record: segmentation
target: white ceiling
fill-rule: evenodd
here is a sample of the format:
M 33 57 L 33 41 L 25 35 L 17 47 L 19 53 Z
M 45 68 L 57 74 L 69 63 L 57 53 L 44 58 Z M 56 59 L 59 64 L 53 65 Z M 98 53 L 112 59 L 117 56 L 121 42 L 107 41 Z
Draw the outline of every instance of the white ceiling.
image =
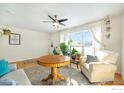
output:
M 32 29 L 30 30 L 42 31 L 51 32 L 49 31 L 54 30 L 52 26 L 52 24 L 48 23 L 44 23 L 41 21 L 46 20 L 50 20 L 47 15 L 49 14 L 52 15 L 58 14 L 58 18 L 68 18 L 68 22 L 66 22 L 64 23 L 68 26 L 64 27 L 59 28 L 61 29 L 71 27 L 78 25 L 95 20 L 102 18 L 108 15 L 114 15 L 118 14 L 122 12 L 124 8 L 124 4 L 87 4 L 83 3 L 81 4 L 77 3 L 73 4 L 69 3 L 65 4 L 54 3 L 48 4 L 50 3 L 43 4 L 45 3 L 39 4 L 41 3 L 34 3 L 26 4 L 22 3 L 18 4 L 2 4 L 1 2 L 0 7 L 0 24 L 7 25 L 5 24 L 9 24 L 9 25 L 21 28 Z M 12 13 L 7 13 L 8 10 L 14 12 L 14 14 Z

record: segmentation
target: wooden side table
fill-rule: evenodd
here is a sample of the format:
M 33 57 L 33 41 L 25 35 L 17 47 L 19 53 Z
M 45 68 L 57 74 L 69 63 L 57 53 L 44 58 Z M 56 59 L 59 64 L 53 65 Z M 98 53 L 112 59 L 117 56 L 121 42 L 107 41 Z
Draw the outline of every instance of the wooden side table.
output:
M 71 61 L 70 66 L 71 64 L 71 63 L 76 64 L 78 70 L 79 68 L 80 60 L 71 60 Z
M 77 69 L 79 69 L 80 60 L 81 56 L 80 55 L 76 55 L 78 56 L 75 56 L 75 58 L 71 58 L 71 63 L 76 64 L 77 65 Z
M 38 59 L 37 63 L 40 65 L 48 67 L 51 67 L 51 74 L 47 75 L 49 76 L 41 80 L 44 81 L 48 81 L 46 80 L 51 79 L 52 80 L 52 84 L 55 84 L 55 81 L 58 79 L 65 80 L 65 77 L 62 76 L 57 73 L 58 71 L 58 67 L 64 66 L 70 64 L 70 57 L 66 57 L 61 55 L 46 55 L 48 56 L 43 56 Z

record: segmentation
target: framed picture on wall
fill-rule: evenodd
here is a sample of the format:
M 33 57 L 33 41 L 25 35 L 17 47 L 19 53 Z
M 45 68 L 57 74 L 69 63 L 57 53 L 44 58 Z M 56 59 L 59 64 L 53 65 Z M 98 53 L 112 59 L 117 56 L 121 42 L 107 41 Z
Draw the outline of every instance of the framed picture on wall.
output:
M 13 33 L 12 32 L 9 36 L 9 45 L 20 45 L 21 43 L 21 34 Z

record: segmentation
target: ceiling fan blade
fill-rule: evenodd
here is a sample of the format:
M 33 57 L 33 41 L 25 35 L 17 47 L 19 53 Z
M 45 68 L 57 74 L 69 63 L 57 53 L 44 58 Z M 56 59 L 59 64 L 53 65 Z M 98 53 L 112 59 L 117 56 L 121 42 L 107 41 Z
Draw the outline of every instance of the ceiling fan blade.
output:
M 43 21 L 41 22 L 48 23 L 53 23 L 53 21 Z
M 61 22 L 68 21 L 68 19 L 62 19 L 58 20 L 58 22 Z
M 47 16 L 50 18 L 54 21 L 57 21 L 49 15 Z
M 66 25 L 62 23 L 58 23 L 61 25 L 66 26 Z

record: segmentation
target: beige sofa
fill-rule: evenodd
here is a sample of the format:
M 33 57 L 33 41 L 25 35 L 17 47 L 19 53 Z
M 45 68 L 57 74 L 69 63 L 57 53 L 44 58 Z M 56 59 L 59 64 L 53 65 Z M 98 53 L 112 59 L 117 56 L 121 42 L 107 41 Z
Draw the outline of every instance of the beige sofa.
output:
M 99 62 L 94 62 L 88 63 L 84 62 L 86 61 L 86 58 L 82 58 L 80 66 L 81 68 L 82 73 L 86 76 L 91 83 L 96 82 L 112 81 L 114 81 L 114 76 L 117 68 L 116 63 L 118 58 L 118 54 L 110 51 L 105 50 L 103 51 L 96 52 L 98 53 L 96 54 L 99 60 Z
M 11 67 L 9 68 L 13 71 L 11 71 L 2 77 L 0 79 L 11 79 L 17 82 L 17 85 L 31 85 L 31 83 L 23 69 L 16 69 L 16 64 L 10 64 L 9 66 Z

